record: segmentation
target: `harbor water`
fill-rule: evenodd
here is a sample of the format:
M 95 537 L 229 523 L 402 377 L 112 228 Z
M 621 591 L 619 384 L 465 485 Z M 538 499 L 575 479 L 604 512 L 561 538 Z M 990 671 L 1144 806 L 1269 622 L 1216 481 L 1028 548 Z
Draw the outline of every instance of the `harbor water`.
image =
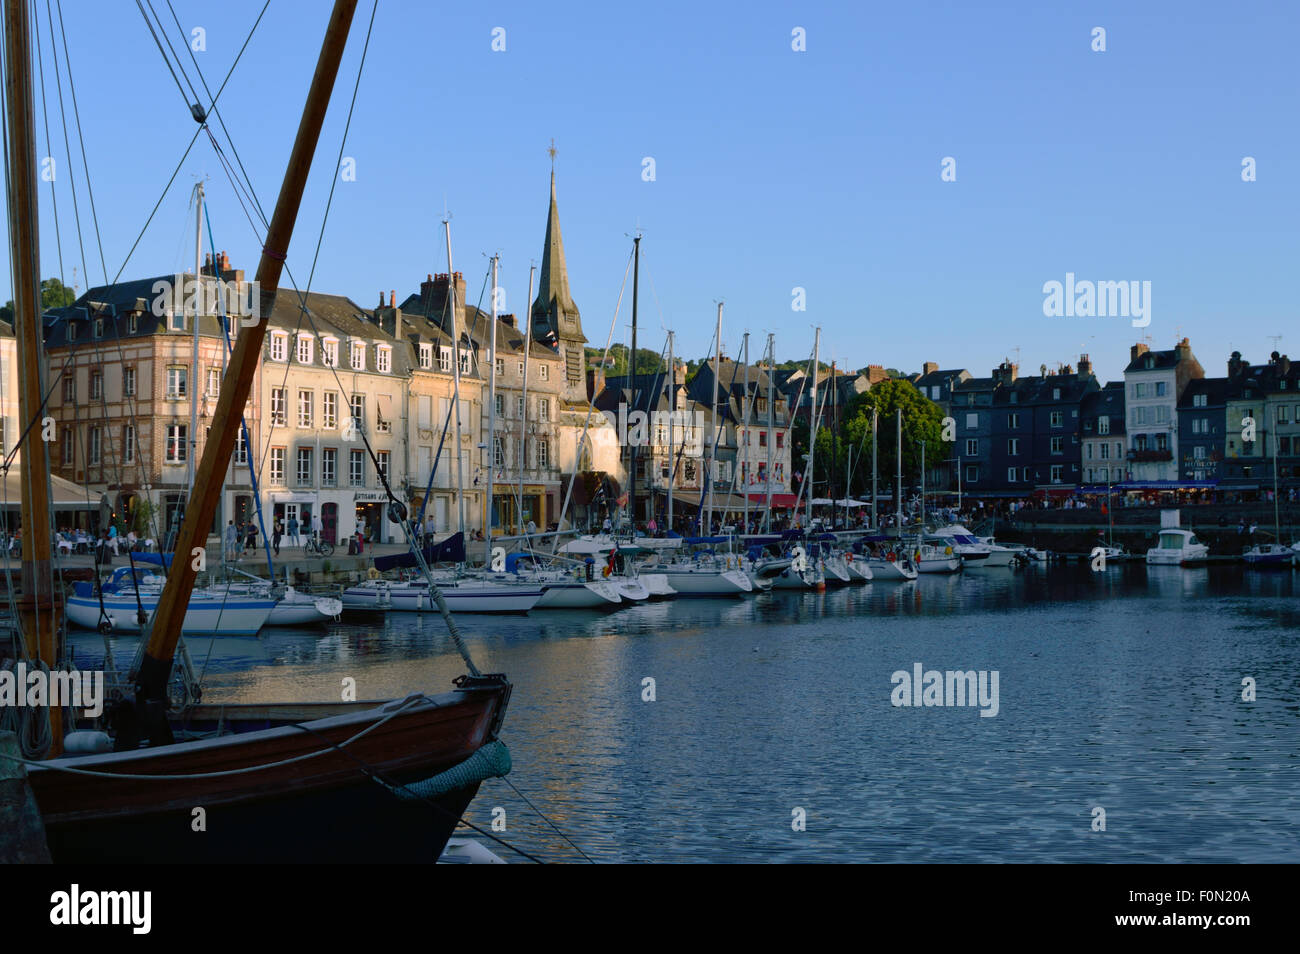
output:
M 503 840 L 547 860 L 583 861 L 597 861 L 986 862 L 1297 862 L 1300 852 L 1300 573 L 1248 571 L 1236 566 L 1179 569 L 1133 563 L 1093 572 L 1085 565 L 978 571 L 812 593 L 641 604 L 607 614 L 537 611 L 518 617 L 463 616 L 459 622 L 480 670 L 507 673 L 516 686 L 502 735 L 514 754 L 513 774 L 484 784 L 467 817 L 485 830 L 504 816 Z M 437 615 L 390 614 L 387 618 L 349 618 L 320 631 L 264 630 L 261 638 L 190 639 L 189 650 L 204 679 L 204 702 L 337 701 L 349 677 L 360 700 L 445 691 L 464 667 Z M 898 706 L 895 675 L 918 667 L 996 675 L 996 705 L 926 705 Z M 97 668 L 103 656 L 100 636 L 78 632 L 73 639 L 78 665 Z M 128 661 L 137 642 L 113 640 L 115 658 Z M 503 846 L 485 842 L 507 861 L 523 860 Z

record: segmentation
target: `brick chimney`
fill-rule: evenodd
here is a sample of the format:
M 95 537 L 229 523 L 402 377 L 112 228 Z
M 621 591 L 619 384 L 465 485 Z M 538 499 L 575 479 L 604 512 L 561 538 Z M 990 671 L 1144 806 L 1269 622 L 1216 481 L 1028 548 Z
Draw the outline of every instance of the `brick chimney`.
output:
M 1085 353 L 1080 355 L 1078 366 L 1078 377 L 1082 380 L 1086 379 L 1092 375 L 1092 367 L 1089 355 Z
M 1190 357 L 1191 352 L 1189 339 L 1185 337 L 1175 345 L 1175 360 L 1182 361 Z
M 923 364 L 922 376 L 938 371 L 939 367 L 937 363 L 928 361 Z
M 1018 371 L 1018 366 L 1010 362 L 1009 359 L 1005 359 L 998 367 L 993 370 L 992 376 L 994 381 L 1001 384 L 1008 385 L 1012 383 L 1017 379 Z
M 597 367 L 592 368 L 588 368 L 586 372 L 586 380 L 587 396 L 589 401 L 594 401 L 596 397 L 604 391 L 606 384 L 606 377 L 603 368 Z
M 868 387 L 871 387 L 881 382 L 888 380 L 888 376 L 883 367 L 877 364 L 870 364 L 867 369 Z
M 498 315 L 499 319 L 512 328 L 515 327 L 515 317 L 513 313 L 508 314 Z
M 1149 351 L 1149 347 L 1144 343 L 1138 343 L 1131 346 L 1130 353 L 1130 361 L 1136 361 L 1137 358 L 1145 354 Z
M 1240 351 L 1234 351 L 1230 357 L 1227 365 L 1228 377 L 1236 377 L 1242 369 L 1244 363 Z

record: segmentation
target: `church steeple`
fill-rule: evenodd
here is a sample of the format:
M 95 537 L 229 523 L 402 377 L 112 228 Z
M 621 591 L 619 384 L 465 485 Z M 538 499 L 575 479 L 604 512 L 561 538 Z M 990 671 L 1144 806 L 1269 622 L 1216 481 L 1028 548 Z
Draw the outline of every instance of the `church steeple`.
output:
M 572 386 L 581 382 L 583 367 L 583 346 L 587 341 L 582 331 L 579 312 L 570 292 L 556 199 L 554 170 L 552 170 L 550 199 L 544 248 L 540 270 L 538 293 L 531 307 L 531 322 L 534 340 L 556 349 L 566 360 L 566 380 Z

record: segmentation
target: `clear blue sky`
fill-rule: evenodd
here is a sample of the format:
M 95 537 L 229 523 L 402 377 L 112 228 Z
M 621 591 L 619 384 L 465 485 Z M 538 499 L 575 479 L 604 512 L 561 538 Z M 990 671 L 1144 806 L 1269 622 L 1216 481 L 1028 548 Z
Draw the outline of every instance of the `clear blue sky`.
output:
M 380 290 L 409 294 L 428 271 L 446 271 L 443 202 L 452 212 L 453 255 L 476 299 L 491 251 L 500 251 L 509 310 L 523 311 L 529 262 L 541 258 L 550 166 L 545 148 L 555 139 L 559 203 L 573 292 L 590 342 L 604 344 L 637 223 L 644 231 L 641 346 L 661 347 L 664 326 L 678 331 L 678 354 L 700 356 L 710 344 L 716 299 L 725 299 L 724 348 L 734 355 L 743 331 L 754 333 L 753 355 L 774 330 L 780 359 L 806 357 L 821 324 L 824 359 L 916 370 L 926 360 L 983 374 L 1017 347 L 1024 372 L 1090 354 L 1101 378 L 1116 379 L 1140 335 L 1167 349 L 1181 330 L 1210 374 L 1221 375 L 1232 347 L 1260 362 L 1283 333 L 1282 350 L 1300 350 L 1291 275 L 1299 257 L 1296 4 L 1173 3 L 641 4 L 448 4 L 381 0 L 346 152 L 356 163 L 356 181 L 339 183 L 313 288 L 373 305 Z M 64 15 L 108 269 L 115 274 L 195 127 L 134 4 L 64 0 Z M 219 104 L 264 206 L 274 203 L 330 4 L 274 0 Z M 122 277 L 184 270 L 194 259 L 188 197 L 195 176 L 206 175 L 217 244 L 251 274 L 259 246 L 206 139 L 199 141 Z M 362 0 L 289 258 L 297 279 L 306 282 L 371 7 Z M 1151 281 L 1153 323 L 1143 331 L 1121 318 L 1044 318 L 1042 284 L 1070 272 L 1082 279 Z M 215 90 L 262 3 L 173 1 L 182 24 L 207 30 L 199 65 Z M 66 282 L 79 262 L 43 10 L 41 32 L 56 157 Z M 48 185 L 42 184 L 42 275 L 58 272 Z M 104 281 L 82 189 L 82 215 L 92 284 Z M 943 157 L 957 159 L 957 182 L 939 180 Z M 1258 182 L 1241 181 L 1242 157 L 1256 158 Z M 790 310 L 794 286 L 807 289 L 807 312 Z M 1094 26 L 1106 28 L 1106 53 L 1091 50 Z M 179 41 L 164 0 L 154 0 L 174 43 Z M 505 27 L 506 52 L 491 50 L 493 27 Z M 793 28 L 805 28 L 807 52 L 791 50 Z M 642 181 L 644 156 L 656 159 L 656 182 Z M 627 340 L 628 300 L 614 340 Z M 38 99 L 39 149 L 47 152 Z

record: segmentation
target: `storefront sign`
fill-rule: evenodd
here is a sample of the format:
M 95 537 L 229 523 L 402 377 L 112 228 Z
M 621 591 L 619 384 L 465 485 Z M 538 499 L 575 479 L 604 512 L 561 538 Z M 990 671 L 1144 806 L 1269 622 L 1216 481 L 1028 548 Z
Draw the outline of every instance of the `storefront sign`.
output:
M 387 495 L 383 492 L 356 492 L 354 497 L 355 503 L 382 503 L 387 501 Z

